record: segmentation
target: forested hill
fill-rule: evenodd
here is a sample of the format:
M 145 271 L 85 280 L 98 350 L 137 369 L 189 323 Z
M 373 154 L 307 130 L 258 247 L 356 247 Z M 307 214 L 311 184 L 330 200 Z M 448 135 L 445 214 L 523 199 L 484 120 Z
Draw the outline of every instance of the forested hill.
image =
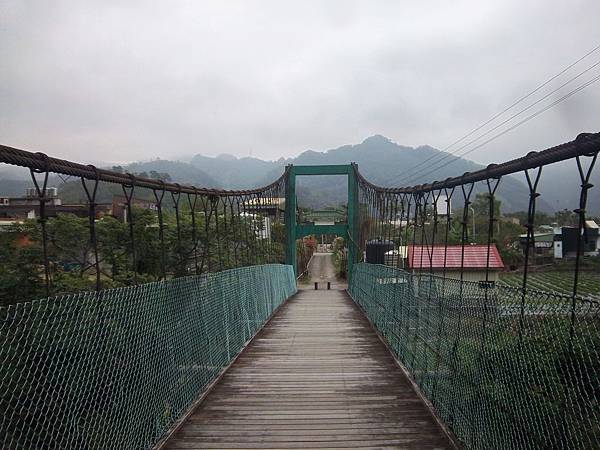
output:
M 285 165 L 342 164 L 356 162 L 364 176 L 374 183 L 383 186 L 413 185 L 443 179 L 479 169 L 483 167 L 471 161 L 448 155 L 443 166 L 433 174 L 426 173 L 439 165 L 434 162 L 444 153 L 429 146 L 411 147 L 399 145 L 380 135 L 367 137 L 362 143 L 323 151 L 308 150 L 293 158 L 266 161 L 250 157 L 239 158 L 227 154 L 214 157 L 196 155 L 188 162 L 172 161 L 159 159 L 147 162 L 137 162 L 121 167 L 123 171 L 146 174 L 168 173 L 173 181 L 207 187 L 238 189 L 256 187 L 270 183 L 283 173 Z M 577 206 L 579 183 L 576 168 L 566 163 L 545 167 L 540 186 L 541 196 L 538 201 L 538 210 L 546 212 L 567 208 L 572 210 Z M 346 201 L 346 183 L 339 178 L 323 177 L 299 177 L 297 190 L 300 205 L 317 208 L 337 205 Z M 527 210 L 528 193 L 524 178 L 521 174 L 514 177 L 506 177 L 502 180 L 498 193 L 504 212 Z M 28 183 L 27 177 L 17 180 L 4 170 L 0 175 L 0 194 L 14 195 L 22 191 Z M 588 209 L 593 214 L 600 214 L 600 196 L 590 195 Z M 600 186 L 600 169 L 591 179 L 596 186 Z M 420 176 L 409 178 L 411 168 L 425 161 L 432 159 L 411 172 Z M 454 205 L 458 207 L 461 193 L 456 192 Z M 502 154 L 497 156 L 496 162 L 503 162 Z M 562 183 L 553 183 L 560 178 Z M 67 186 L 66 192 L 73 194 Z M 480 192 L 485 186 L 478 186 Z
M 190 164 L 218 178 L 224 187 L 235 188 L 254 187 L 268 183 L 281 174 L 286 164 L 304 165 L 325 164 L 347 164 L 351 162 L 357 162 L 362 173 L 375 183 L 388 186 L 397 186 L 400 174 L 404 174 L 407 169 L 420 163 L 431 156 L 436 156 L 442 152 L 428 146 L 408 147 L 399 145 L 380 135 L 374 135 L 355 145 L 347 145 L 334 149 L 323 151 L 308 150 L 293 158 L 269 161 L 248 157 L 240 158 L 230 155 L 220 155 L 216 157 L 197 155 L 191 159 Z M 447 161 L 458 160 L 449 167 L 441 170 L 435 175 L 442 179 L 482 167 L 472 162 L 450 156 Z
M 198 155 L 191 159 L 191 164 L 211 174 L 217 174 L 226 187 L 232 188 L 263 185 L 271 181 L 281 174 L 286 164 L 304 165 L 357 163 L 362 174 L 375 184 L 386 186 L 397 186 L 402 179 L 406 185 L 407 170 L 431 158 L 435 162 L 443 153 L 429 146 L 411 147 L 398 145 L 380 134 L 366 138 L 361 144 L 349 145 L 325 151 L 308 150 L 293 158 L 270 162 L 263 161 L 255 158 L 236 158 L 230 155 L 223 155 L 214 158 Z M 347 193 L 345 184 L 342 180 L 331 177 L 299 177 L 298 182 L 298 193 L 300 206 L 319 207 L 335 205 L 345 201 Z M 502 183 L 499 193 L 505 211 L 527 210 L 528 193 L 524 183 L 508 176 Z M 484 167 L 473 162 L 450 155 L 445 159 L 446 164 L 434 174 L 409 180 L 411 185 L 432 181 L 432 177 L 440 180 Z M 549 212 L 551 203 L 540 198 L 540 210 Z M 418 167 L 416 171 L 424 174 L 431 165 L 427 163 Z M 462 203 L 456 200 L 455 205 Z

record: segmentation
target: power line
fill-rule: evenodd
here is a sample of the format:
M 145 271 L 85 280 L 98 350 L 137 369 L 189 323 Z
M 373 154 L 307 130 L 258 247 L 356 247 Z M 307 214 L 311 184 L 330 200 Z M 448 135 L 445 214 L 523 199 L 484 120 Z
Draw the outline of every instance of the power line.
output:
M 504 114 L 511 109 L 534 94 L 586 58 L 593 53 L 600 49 L 600 45 L 598 45 L 575 61 L 550 78 L 530 92 L 517 100 L 507 107 L 457 140 L 451 144 L 442 149 L 443 152 L 447 151 L 455 145 L 461 142 L 493 121 Z M 421 166 L 431 160 L 439 156 L 438 154 L 435 154 L 400 173 L 402 175 L 407 173 L 412 170 Z
M 511 131 L 548 110 L 592 84 L 600 80 L 600 75 L 597 76 L 566 94 L 562 97 L 553 102 L 506 129 L 497 134 L 480 144 L 459 155 L 461 157 L 467 155 Z M 457 158 L 441 166 L 438 166 L 427 172 L 417 176 L 427 176 L 437 171 L 443 167 L 445 167 L 459 160 L 458 156 Z
M 590 85 L 600 80 L 600 75 L 597 76 L 576 88 L 555 101 L 523 119 L 515 124 L 495 135 L 483 142 L 465 152 L 460 155 L 461 157 L 467 155 L 502 136 L 536 117 L 584 89 Z M 458 156 L 457 158 L 441 166 L 438 166 L 426 173 L 419 175 L 420 177 L 427 176 L 438 171 L 443 167 L 445 167 L 459 160 Z
M 436 164 L 445 160 L 459 152 L 461 150 L 473 144 L 496 130 L 543 101 L 569 84 L 582 76 L 591 70 L 600 65 L 600 60 L 583 71 L 574 76 L 561 85 L 533 103 L 509 117 L 484 133 L 451 152 L 440 155 L 441 154 L 436 155 L 438 160 L 433 162 Z M 420 173 L 417 173 L 400 178 L 410 180 L 416 178 L 422 175 Z

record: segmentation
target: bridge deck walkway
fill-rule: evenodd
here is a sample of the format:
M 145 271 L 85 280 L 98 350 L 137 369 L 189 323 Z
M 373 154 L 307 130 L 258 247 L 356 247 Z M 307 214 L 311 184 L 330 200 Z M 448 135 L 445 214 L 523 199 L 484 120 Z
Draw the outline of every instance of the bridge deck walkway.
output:
M 168 449 L 244 448 L 388 448 L 439 449 L 454 448 L 404 374 L 396 365 L 390 353 L 380 341 L 364 316 L 344 290 L 301 290 L 298 295 L 288 301 L 243 352 L 214 388 L 164 446 Z

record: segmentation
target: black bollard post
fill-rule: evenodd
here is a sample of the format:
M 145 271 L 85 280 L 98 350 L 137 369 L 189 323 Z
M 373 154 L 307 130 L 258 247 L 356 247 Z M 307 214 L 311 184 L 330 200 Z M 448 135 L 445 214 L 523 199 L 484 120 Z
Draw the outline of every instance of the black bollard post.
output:
M 314 289 L 317 290 L 318 290 L 318 282 L 314 282 Z
M 328 281 L 327 284 L 327 290 L 330 290 L 331 288 L 331 282 Z

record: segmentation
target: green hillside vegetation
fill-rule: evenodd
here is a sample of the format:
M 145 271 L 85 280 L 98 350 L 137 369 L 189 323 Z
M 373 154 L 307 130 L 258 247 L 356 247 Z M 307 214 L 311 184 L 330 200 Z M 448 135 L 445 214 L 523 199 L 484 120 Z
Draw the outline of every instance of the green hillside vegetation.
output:
M 168 278 L 196 273 L 196 263 L 200 273 L 209 272 L 248 265 L 281 262 L 284 256 L 284 233 L 279 224 L 273 224 L 274 241 L 268 244 L 256 237 L 254 227 L 250 220 L 220 212 L 217 224 L 214 218 L 206 225 L 204 216 L 198 212 L 196 216 L 197 232 L 197 248 L 193 246 L 190 210 L 184 205 L 180 214 L 181 238 L 179 242 L 175 214 L 166 210 L 164 214 L 164 261 L 159 236 L 158 219 L 155 211 L 133 208 L 136 263 L 134 277 L 129 225 L 107 215 L 96 222 L 96 228 L 102 284 L 103 289 L 134 284 L 135 279 L 140 283 L 160 280 L 164 274 Z M 47 220 L 48 252 L 52 283 L 51 294 L 57 295 L 95 289 L 95 271 L 88 219 L 77 217 L 71 214 L 60 214 Z M 0 305 L 42 298 L 45 293 L 45 282 L 40 224 L 34 220 L 27 220 L 22 224 L 14 225 L 0 234 Z M 17 236 L 28 236 L 29 245 L 21 245 Z
M 373 183 L 385 186 L 412 185 L 443 179 L 484 168 L 474 162 L 453 156 L 448 156 L 445 165 L 433 174 L 427 175 L 425 169 L 432 164 L 421 165 L 411 173 L 406 172 L 411 168 L 443 153 L 429 146 L 410 147 L 397 144 L 383 136 L 374 135 L 355 145 L 347 145 L 324 151 L 307 150 L 294 158 L 267 161 L 250 157 L 239 158 L 226 154 L 215 157 L 204 156 L 199 154 L 192 157 L 189 163 L 160 159 L 144 162 L 138 162 L 123 166 L 121 170 L 134 173 L 168 173 L 174 182 L 202 187 L 212 187 L 230 189 L 242 189 L 256 187 L 268 184 L 280 176 L 286 165 L 342 164 L 357 163 L 362 174 Z M 537 211 L 550 213 L 566 208 L 574 209 L 578 200 L 580 184 L 575 166 L 564 163 L 552 165 L 544 169 L 538 191 L 542 194 L 537 201 Z M 324 177 L 299 177 L 297 190 L 300 205 L 304 207 L 321 208 L 328 206 L 338 206 L 346 201 L 347 189 L 345 181 Z M 504 177 L 497 192 L 498 199 L 502 200 L 503 212 L 526 211 L 529 193 L 522 173 L 512 176 Z M 18 176 L 12 176 L 9 166 L 0 175 L 0 195 L 20 195 L 31 183 L 21 169 Z M 590 213 L 600 214 L 600 196 L 590 194 L 588 209 Z M 456 208 L 462 205 L 461 192 L 456 192 L 452 201 Z M 600 171 L 596 170 L 591 182 L 600 186 Z M 484 192 L 486 188 L 482 182 L 475 186 L 474 194 Z M 56 184 L 61 185 L 61 179 L 54 179 Z M 552 183 L 557 179 L 561 179 L 562 183 Z M 503 162 L 500 156 L 497 162 Z
M 199 170 L 218 176 L 219 182 L 221 186 L 229 189 L 245 189 L 262 186 L 268 184 L 279 177 L 283 170 L 285 164 L 248 157 L 240 158 L 230 155 L 222 155 L 215 157 L 209 157 L 201 155 L 195 155 L 190 162 L 190 165 Z
M 296 157 L 270 162 L 263 161 L 255 158 L 236 158 L 232 156 L 211 158 L 199 155 L 192 158 L 192 164 L 198 165 L 212 174 L 220 174 L 225 187 L 257 186 L 270 182 L 282 173 L 286 164 L 304 165 L 327 164 L 348 164 L 356 161 L 362 174 L 373 183 L 385 186 L 398 186 L 406 175 L 405 171 L 431 157 L 443 153 L 429 146 L 411 147 L 398 145 L 384 136 L 374 135 L 355 145 L 348 145 L 325 151 L 308 150 Z M 320 208 L 327 206 L 336 206 L 346 201 L 347 185 L 324 175 L 323 177 L 298 177 L 298 193 L 300 205 L 305 207 Z M 524 183 L 513 177 L 505 177 L 498 191 L 498 196 L 503 202 L 503 209 L 507 211 L 527 210 L 528 191 Z M 416 184 L 432 181 L 431 176 L 439 180 L 484 168 L 483 166 L 461 158 L 449 156 L 446 165 L 433 175 L 414 179 L 409 184 Z M 538 211 L 551 211 L 551 201 L 540 198 L 538 202 Z M 476 185 L 475 193 L 485 191 L 485 185 Z M 463 203 L 457 194 L 453 203 L 458 206 Z M 235 178 L 235 184 L 227 185 L 227 179 Z M 423 171 L 422 165 L 416 171 Z

